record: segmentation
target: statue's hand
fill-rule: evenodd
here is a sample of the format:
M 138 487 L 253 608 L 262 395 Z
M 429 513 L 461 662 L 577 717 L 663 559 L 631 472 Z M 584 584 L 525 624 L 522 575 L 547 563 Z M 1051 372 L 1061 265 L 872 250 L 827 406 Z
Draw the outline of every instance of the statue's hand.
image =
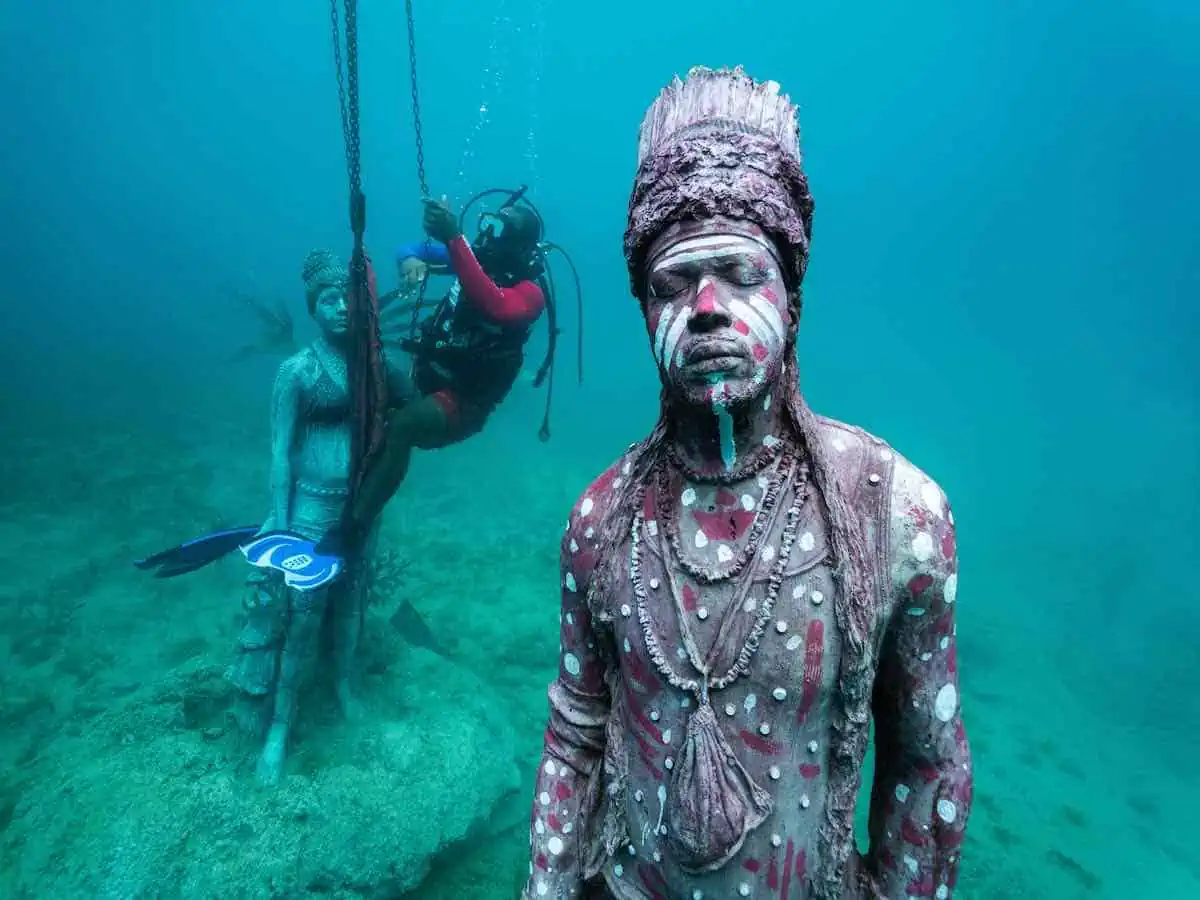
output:
M 459 235 L 457 219 L 444 196 L 441 200 L 424 199 L 423 227 L 428 236 L 446 245 Z
M 415 287 L 426 279 L 428 272 L 428 265 L 417 257 L 408 257 L 401 262 L 400 269 L 401 278 L 407 287 Z

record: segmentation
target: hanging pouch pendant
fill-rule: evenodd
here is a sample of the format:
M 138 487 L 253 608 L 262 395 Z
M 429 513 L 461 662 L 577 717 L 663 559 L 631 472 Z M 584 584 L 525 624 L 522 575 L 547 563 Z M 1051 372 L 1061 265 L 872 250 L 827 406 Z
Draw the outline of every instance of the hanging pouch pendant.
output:
M 747 835 L 767 818 L 772 808 L 771 795 L 754 782 L 740 762 L 721 730 L 712 706 L 705 701 L 690 718 L 682 750 L 677 757 L 665 812 L 667 831 L 666 842 L 676 862 L 684 869 L 693 872 L 717 870 L 739 851 Z

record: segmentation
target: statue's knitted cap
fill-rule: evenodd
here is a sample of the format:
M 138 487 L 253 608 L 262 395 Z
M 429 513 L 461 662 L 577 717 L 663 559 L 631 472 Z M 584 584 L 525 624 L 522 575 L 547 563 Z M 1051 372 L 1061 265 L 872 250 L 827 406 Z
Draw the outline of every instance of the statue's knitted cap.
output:
M 349 272 L 331 251 L 318 249 L 310 251 L 305 258 L 302 270 L 302 276 L 305 286 L 306 301 L 310 314 L 314 311 L 317 298 L 324 289 L 331 287 L 347 287 L 349 280 Z
M 645 116 L 639 133 L 638 168 L 630 201 L 624 248 L 634 294 L 643 298 L 645 286 L 644 258 L 651 243 L 672 223 L 723 216 L 752 221 L 771 235 L 780 251 L 789 287 L 798 289 L 807 266 L 814 205 L 803 170 L 796 108 L 775 82 L 756 82 L 740 68 L 713 70 L 697 66 L 682 81 L 677 77 L 663 90 Z

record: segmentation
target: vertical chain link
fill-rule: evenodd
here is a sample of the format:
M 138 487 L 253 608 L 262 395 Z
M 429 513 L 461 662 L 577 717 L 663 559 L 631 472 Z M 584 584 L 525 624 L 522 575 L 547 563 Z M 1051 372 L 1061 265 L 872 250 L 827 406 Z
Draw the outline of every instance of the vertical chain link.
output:
M 330 0 L 331 29 L 340 112 L 342 124 L 348 176 L 352 198 L 361 193 L 361 165 L 359 131 L 359 101 L 357 35 L 357 0 L 344 0 L 345 32 L 345 60 L 342 51 L 343 42 L 337 0 Z
M 429 191 L 425 169 L 425 161 L 419 97 L 413 4 L 413 0 L 406 0 L 406 11 L 410 72 L 411 97 L 415 137 L 418 181 L 422 197 L 429 198 Z M 409 332 L 410 339 L 416 339 L 419 320 L 424 304 L 428 280 L 428 272 L 420 281 L 410 321 Z
M 415 134 L 418 180 L 422 197 L 429 197 L 429 191 L 426 177 L 423 139 L 419 97 L 413 4 L 413 0 L 406 0 L 406 9 L 410 71 L 411 99 Z

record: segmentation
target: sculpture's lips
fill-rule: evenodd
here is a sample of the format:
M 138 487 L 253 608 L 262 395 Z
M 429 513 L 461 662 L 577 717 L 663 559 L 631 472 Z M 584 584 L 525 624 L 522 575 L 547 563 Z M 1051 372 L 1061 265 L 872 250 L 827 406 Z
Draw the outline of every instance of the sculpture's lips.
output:
M 743 349 L 737 342 L 723 339 L 708 339 L 694 343 L 686 349 L 684 356 L 684 364 L 690 367 L 705 364 L 705 368 L 711 369 L 715 363 L 723 362 L 732 365 L 746 360 L 747 356 Z

